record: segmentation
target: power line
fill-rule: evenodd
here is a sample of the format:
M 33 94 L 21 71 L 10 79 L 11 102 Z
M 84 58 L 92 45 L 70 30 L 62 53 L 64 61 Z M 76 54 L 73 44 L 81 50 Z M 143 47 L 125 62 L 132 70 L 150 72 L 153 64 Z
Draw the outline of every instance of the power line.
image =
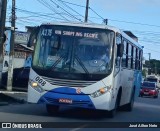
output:
M 22 9 L 18 8 L 17 9 L 18 11 L 29 14 L 35 14 L 33 15 L 37 14 L 37 16 L 44 16 L 49 17 L 47 16 L 51 17 L 52 15 L 52 18 L 54 14 L 59 14 L 57 15 L 62 14 L 64 13 L 61 13 L 57 12 L 53 14 L 54 13 L 50 13 L 38 12 L 34 12 Z
M 79 13 L 75 10 L 66 4 L 65 3 L 65 2 L 61 0 L 56 0 L 60 2 L 71 10 L 79 15 L 84 18 L 84 16 Z
M 18 20 L 29 24 L 36 25 L 38 25 L 32 22 L 29 22 L 25 20 Z
M 57 0 L 59 1 L 70 9 L 74 12 L 76 13 L 83 18 L 85 18 L 85 17 L 72 8 L 66 4 L 64 3 L 67 3 L 61 0 Z M 92 22 L 93 23 L 90 19 L 89 22 Z
M 145 33 L 149 33 L 156 34 L 160 34 L 160 32 L 150 31 L 148 31 L 144 30 L 146 31 L 138 30 L 133 30 L 134 32 Z
M 140 41 L 149 43 L 147 44 L 151 44 L 154 45 L 152 44 L 159 45 L 160 45 L 160 43 L 158 42 L 153 41 L 149 40 L 138 40 Z
M 103 20 L 105 19 L 95 11 L 90 7 L 88 8 L 93 12 Z
M 81 7 L 86 8 L 85 6 L 73 3 L 61 0 L 58 0 L 68 4 Z
M 159 29 L 160 26 L 159 25 L 155 25 L 143 23 L 133 22 L 129 21 L 125 21 L 113 19 L 109 19 L 107 20 L 113 21 L 126 23 L 140 25 L 147 26 L 158 27 Z M 104 20 L 104 18 L 100 15 L 93 9 L 90 7 L 89 7 L 92 11 L 93 12 L 98 16 L 100 17 L 100 19 Z
M 151 51 L 153 51 L 159 53 L 160 53 L 159 51 L 151 50 L 153 49 L 143 48 Z
M 159 36 L 160 38 L 160 34 L 150 33 L 142 33 L 138 32 L 140 33 L 136 32 L 135 31 L 136 34 L 148 36 L 155 36 L 155 37 Z M 134 32 L 134 31 L 133 30 L 133 32 Z
M 117 20 L 109 19 L 107 20 L 113 21 L 126 23 L 140 25 L 147 26 L 156 27 L 160 28 L 160 26 L 156 25 L 148 24 L 144 23 L 140 23 L 127 21 Z
M 33 12 L 25 10 L 19 9 L 17 8 L 18 11 L 28 14 L 32 14 L 30 16 L 22 17 L 17 17 L 21 19 L 21 18 L 25 18 L 23 19 L 27 18 L 25 19 L 32 17 L 40 18 L 45 19 L 43 18 L 50 20 L 52 20 L 48 18 L 54 18 L 55 20 L 59 19 L 57 20 L 63 20 L 63 21 L 66 19 L 62 18 L 52 16 L 56 14 L 58 14 L 56 15 L 63 14 L 65 13 L 61 13 L 57 12 L 59 13 L 56 13 L 52 14 L 54 13 L 49 13 L 37 12 Z M 35 15 L 32 15 L 33 14 Z
M 37 1 L 49 9 L 57 14 L 57 11 L 52 7 L 45 1 L 43 1 L 37 0 Z M 59 15 L 65 19 L 67 21 L 69 21 L 67 18 L 60 14 Z
M 64 9 L 55 2 L 52 0 L 50 0 L 51 2 L 61 9 L 66 12 L 75 19 L 82 22 L 82 21 L 83 20 L 79 19 L 70 13 L 66 10 Z

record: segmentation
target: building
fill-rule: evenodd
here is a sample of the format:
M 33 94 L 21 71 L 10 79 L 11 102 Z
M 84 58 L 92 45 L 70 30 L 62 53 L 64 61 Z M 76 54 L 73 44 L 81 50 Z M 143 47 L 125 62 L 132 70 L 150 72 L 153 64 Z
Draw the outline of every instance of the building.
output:
M 30 33 L 29 32 L 25 32 L 17 31 L 15 33 L 14 50 L 13 68 L 13 80 L 12 87 L 13 85 L 14 89 L 18 89 L 19 88 L 24 89 L 25 86 L 26 88 L 28 84 L 29 72 L 31 65 L 32 55 L 33 49 L 28 47 L 27 48 L 27 44 L 29 40 Z M 3 50 L 4 58 L 3 63 L 2 80 L 2 87 L 5 89 L 7 85 L 8 68 L 9 64 L 9 60 L 10 46 L 11 30 L 8 30 L 8 28 L 5 32 L 6 38 L 6 42 L 5 40 Z

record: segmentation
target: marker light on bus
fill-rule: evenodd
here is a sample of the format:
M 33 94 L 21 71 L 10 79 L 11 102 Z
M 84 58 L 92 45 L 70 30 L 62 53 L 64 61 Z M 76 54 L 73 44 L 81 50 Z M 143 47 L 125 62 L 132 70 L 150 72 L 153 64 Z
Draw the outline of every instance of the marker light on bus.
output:
M 111 88 L 111 86 L 107 86 L 107 87 L 102 88 L 98 90 L 91 94 L 91 98 L 92 96 L 93 98 L 98 97 L 104 94 L 110 90 Z

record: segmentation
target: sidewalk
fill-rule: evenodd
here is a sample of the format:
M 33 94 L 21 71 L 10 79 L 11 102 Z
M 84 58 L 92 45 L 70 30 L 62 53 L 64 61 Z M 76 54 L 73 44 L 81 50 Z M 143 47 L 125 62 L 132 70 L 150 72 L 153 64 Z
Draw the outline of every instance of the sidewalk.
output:
M 23 92 L 11 91 L 0 91 L 0 105 L 7 105 L 11 103 L 26 103 L 27 101 L 27 92 Z

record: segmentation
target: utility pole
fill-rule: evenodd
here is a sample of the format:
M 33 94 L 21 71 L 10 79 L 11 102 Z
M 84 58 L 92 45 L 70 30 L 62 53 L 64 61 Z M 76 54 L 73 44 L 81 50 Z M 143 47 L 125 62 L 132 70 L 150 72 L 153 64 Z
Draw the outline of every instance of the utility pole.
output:
M 86 1 L 86 5 L 85 18 L 85 22 L 88 22 L 88 14 L 89 4 L 89 0 Z
M 149 61 L 150 63 L 151 53 L 148 53 L 149 57 Z
M 3 63 L 3 48 L 4 34 L 5 28 L 6 14 L 7 0 L 0 0 L 1 7 L 0 8 L 0 72 L 1 72 L 2 71 Z M 1 80 L 2 76 L 1 76 L 0 77 L 0 83 L 1 85 Z M 0 76 L 2 74 L 0 73 Z
M 0 23 L 0 44 L 3 45 L 3 41 L 4 39 L 3 40 L 5 27 L 6 15 L 6 10 L 7 4 L 7 0 L 1 0 L 1 2 L 2 6 L 0 12 L 1 10 Z M 2 49 L 3 46 L 0 48 L 0 49 L 3 53 L 3 47 Z
M 148 74 L 151 75 L 151 65 L 150 61 L 151 57 L 151 53 L 148 53 L 149 57 L 149 65 Z
M 13 74 L 13 66 L 14 52 L 14 46 L 15 32 L 15 18 L 16 20 L 15 13 L 15 0 L 12 0 L 12 9 L 11 24 L 11 38 L 10 49 L 9 60 L 8 75 L 7 86 L 7 90 L 10 91 L 12 90 L 12 86 Z
M 155 62 L 155 75 L 157 75 L 157 66 Z

